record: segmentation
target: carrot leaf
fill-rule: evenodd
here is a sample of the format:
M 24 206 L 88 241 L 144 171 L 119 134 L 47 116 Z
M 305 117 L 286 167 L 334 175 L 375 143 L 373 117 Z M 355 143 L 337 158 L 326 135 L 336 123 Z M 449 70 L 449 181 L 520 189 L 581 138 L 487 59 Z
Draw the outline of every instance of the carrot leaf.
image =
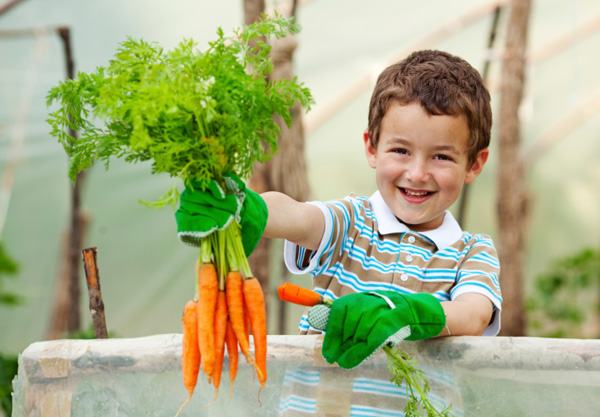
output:
M 296 80 L 269 80 L 273 65 L 265 38 L 285 36 L 299 31 L 300 27 L 291 20 L 277 15 L 237 29 L 228 37 L 219 27 L 216 40 L 211 42 L 205 51 L 200 51 L 192 40 L 184 40 L 173 50 L 165 51 L 158 44 L 129 38 L 123 42 L 108 65 L 90 73 L 79 73 L 76 79 L 66 81 L 51 89 L 47 96 L 47 104 L 58 103 L 59 107 L 50 116 L 51 132 L 63 146 L 70 158 L 69 177 L 75 182 L 77 173 L 90 167 L 99 159 L 108 168 L 111 157 L 121 158 L 130 163 L 150 161 L 152 173 L 165 173 L 188 184 L 196 180 L 206 185 L 212 178 L 221 182 L 223 173 L 232 172 L 243 178 L 250 177 L 255 162 L 264 162 L 277 152 L 277 136 L 281 131 L 272 116 L 278 113 L 288 124 L 291 120 L 290 109 L 297 100 L 308 109 L 313 101 L 310 91 Z M 177 203 L 179 193 L 171 188 L 156 202 L 146 204 L 155 207 Z M 69 132 L 71 128 L 80 133 L 78 139 Z

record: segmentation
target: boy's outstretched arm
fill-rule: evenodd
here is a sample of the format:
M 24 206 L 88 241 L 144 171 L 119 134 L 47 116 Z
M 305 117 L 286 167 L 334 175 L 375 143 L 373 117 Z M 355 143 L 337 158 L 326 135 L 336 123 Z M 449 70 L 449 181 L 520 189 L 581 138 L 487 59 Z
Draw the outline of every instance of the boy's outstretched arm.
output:
M 454 301 L 441 302 L 446 318 L 446 326 L 438 336 L 448 336 L 450 331 L 451 335 L 460 336 L 470 335 L 473 336 L 481 336 L 489 324 L 493 313 L 493 305 L 491 301 L 483 295 L 475 293 L 469 293 L 458 296 Z
M 267 205 L 268 211 L 267 223 L 263 236 L 269 238 L 280 238 L 288 240 L 310 250 L 317 250 L 321 241 L 323 235 L 325 224 L 325 220 L 323 214 L 319 208 L 311 204 L 303 203 L 299 202 L 284 194 L 277 192 L 267 192 L 260 195 Z

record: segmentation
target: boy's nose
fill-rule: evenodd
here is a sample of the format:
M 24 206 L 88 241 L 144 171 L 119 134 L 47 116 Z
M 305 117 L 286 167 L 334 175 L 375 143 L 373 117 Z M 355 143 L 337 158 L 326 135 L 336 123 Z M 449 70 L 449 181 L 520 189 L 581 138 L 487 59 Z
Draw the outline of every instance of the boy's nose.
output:
M 430 177 L 428 166 L 426 162 L 424 161 L 413 160 L 408 168 L 407 173 L 407 178 L 410 182 L 415 183 L 421 183 L 428 182 Z

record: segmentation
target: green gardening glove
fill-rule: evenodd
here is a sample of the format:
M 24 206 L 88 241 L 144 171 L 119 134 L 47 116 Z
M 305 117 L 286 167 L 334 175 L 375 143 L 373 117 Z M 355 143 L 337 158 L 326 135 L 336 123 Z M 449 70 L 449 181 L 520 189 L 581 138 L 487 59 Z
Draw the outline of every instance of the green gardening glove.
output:
M 179 207 L 175 214 L 179 239 L 183 242 L 198 247 L 202 238 L 217 230 L 224 230 L 233 220 L 241 224 L 241 237 L 246 256 L 249 256 L 256 246 L 266 226 L 268 211 L 265 203 L 261 196 L 253 191 L 246 188 L 244 183 L 235 174 L 224 174 L 225 190 L 215 181 L 211 180 L 204 191 L 200 182 L 191 182 L 191 188 L 187 186 L 181 195 Z
M 446 318 L 440 302 L 431 294 L 423 293 L 405 295 L 394 291 L 373 291 L 375 292 L 355 293 L 341 297 L 332 303 L 326 327 L 326 332 L 321 352 L 328 363 L 337 362 L 341 368 L 354 368 L 385 344 L 404 339 L 415 341 L 437 336 L 445 326 Z M 309 312 L 309 324 L 311 319 Z

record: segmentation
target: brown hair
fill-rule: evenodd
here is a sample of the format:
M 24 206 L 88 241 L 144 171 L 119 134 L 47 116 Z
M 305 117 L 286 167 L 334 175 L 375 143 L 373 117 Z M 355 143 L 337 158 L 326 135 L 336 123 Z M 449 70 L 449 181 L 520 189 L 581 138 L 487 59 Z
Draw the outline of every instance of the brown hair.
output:
M 479 151 L 488 147 L 490 142 L 492 119 L 490 96 L 479 73 L 465 60 L 442 51 L 425 50 L 414 52 L 403 60 L 386 68 L 379 76 L 371 98 L 368 123 L 369 136 L 372 146 L 377 147 L 380 132 L 381 122 L 391 103 L 409 104 L 417 102 L 431 115 L 465 115 L 470 133 L 468 148 L 469 165 L 473 163 Z

